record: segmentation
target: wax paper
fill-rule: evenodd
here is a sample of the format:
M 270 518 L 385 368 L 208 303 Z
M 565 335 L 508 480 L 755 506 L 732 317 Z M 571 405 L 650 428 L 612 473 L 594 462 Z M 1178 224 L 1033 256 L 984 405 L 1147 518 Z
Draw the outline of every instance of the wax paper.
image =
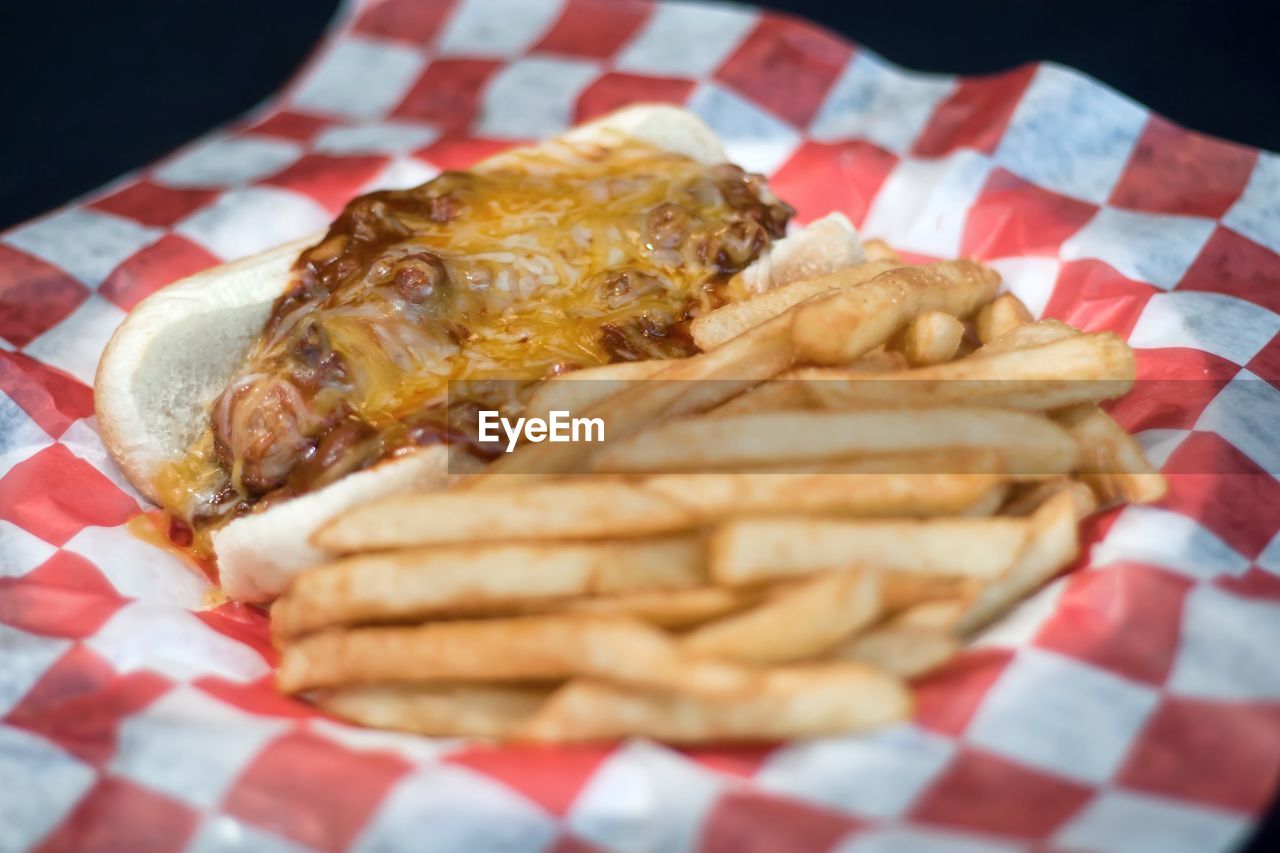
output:
M 1183 130 L 1083 74 L 1048 63 L 979 78 L 916 74 L 805 21 L 744 6 L 601 0 L 390 0 L 349 5 L 299 76 L 260 110 L 81 200 L 0 235 L 0 849 L 295 850 L 1020 850 L 1206 851 L 1241 844 L 1273 795 L 1280 762 L 1280 346 L 1280 157 Z M 1157 505 L 1109 510 L 1085 525 L 1085 557 L 945 669 L 920 683 L 914 720 L 878 733 L 758 747 L 679 749 L 644 741 L 575 748 L 515 748 L 365 731 L 337 723 L 273 692 L 266 616 L 236 603 L 214 604 L 206 578 L 124 526 L 147 506 L 106 455 L 93 416 L 91 378 L 106 339 L 139 299 L 176 278 L 322 229 L 350 196 L 373 188 L 409 186 L 520 141 L 534 140 L 637 99 L 685 103 L 719 132 L 737 163 L 766 173 L 803 222 L 835 209 L 915 259 L 973 256 L 993 265 L 1035 313 L 1125 336 L 1137 352 L 1140 384 L 1113 412 L 1171 478 L 1171 494 Z

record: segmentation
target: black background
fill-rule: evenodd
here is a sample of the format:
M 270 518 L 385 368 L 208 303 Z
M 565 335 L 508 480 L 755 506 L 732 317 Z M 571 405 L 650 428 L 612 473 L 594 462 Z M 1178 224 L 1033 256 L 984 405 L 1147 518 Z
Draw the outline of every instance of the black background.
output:
M 0 0 L 0 228 L 31 217 L 150 161 L 257 104 L 289 77 L 324 31 L 336 7 L 336 0 L 220 0 L 216 2 L 143 2 L 61 3 L 50 0 Z M 1112 2 L 990 2 L 986 0 L 906 0 L 800 2 L 763 3 L 810 17 L 909 68 L 956 73 L 994 72 L 1037 59 L 1050 59 L 1087 71 L 1151 108 L 1193 129 L 1280 151 L 1280 49 L 1269 3 L 1243 0 Z
M 0 227 L 14 224 L 88 191 L 253 107 L 287 80 L 320 37 L 337 7 L 336 0 L 225 0 L 218 2 L 161 2 L 59 3 L 48 0 L 0 0 Z M 1272 150 L 1280 150 L 1280 49 L 1272 3 L 1240 0 L 1124 2 L 988 2 L 984 0 L 883 0 L 879 2 L 760 2 L 814 19 L 910 69 L 957 73 L 989 73 L 1034 60 L 1052 60 L 1086 71 L 1162 114 L 1193 129 Z M 1274 813 L 1256 847 L 1277 838 Z

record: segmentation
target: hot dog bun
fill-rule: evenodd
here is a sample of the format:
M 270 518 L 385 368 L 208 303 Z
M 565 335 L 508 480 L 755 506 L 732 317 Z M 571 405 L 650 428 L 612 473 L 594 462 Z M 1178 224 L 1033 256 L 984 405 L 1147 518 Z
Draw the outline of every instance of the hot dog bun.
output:
M 116 331 L 101 358 L 95 380 L 95 407 L 102 440 L 131 483 L 144 495 L 159 503 L 158 476 L 163 467 L 184 455 L 207 422 L 210 402 L 222 391 L 262 330 L 277 297 L 284 291 L 298 253 L 319 239 L 318 235 L 217 267 L 166 286 L 141 302 Z M 321 489 L 230 522 L 212 535 L 223 589 L 232 599 L 265 602 L 281 592 L 294 574 L 324 557 L 306 541 L 314 529 L 327 519 L 356 504 L 398 492 L 443 487 L 450 481 L 442 446 L 417 450 L 348 476 Z M 693 112 L 667 105 L 636 105 L 585 124 L 536 147 L 549 150 L 565 142 L 612 146 L 630 140 L 645 142 L 709 165 L 726 162 L 725 151 L 714 134 Z M 861 247 L 847 219 L 835 213 L 775 244 L 744 276 L 754 291 L 862 261 Z M 500 167 L 508 154 L 502 153 L 478 164 L 475 169 Z

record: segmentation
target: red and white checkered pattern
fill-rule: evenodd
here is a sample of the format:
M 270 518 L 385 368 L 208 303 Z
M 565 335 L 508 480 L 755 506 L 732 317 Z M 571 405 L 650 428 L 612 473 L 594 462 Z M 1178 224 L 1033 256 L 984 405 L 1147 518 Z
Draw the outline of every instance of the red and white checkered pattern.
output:
M 352 6 L 303 74 L 261 111 L 78 203 L 0 235 L 0 807 L 0 848 L 208 850 L 393 849 L 714 850 L 1223 850 L 1241 841 L 1271 798 L 1280 765 L 1280 523 L 1280 157 L 1185 131 L 1079 73 L 1045 63 L 979 79 L 912 74 L 801 20 L 742 7 L 603 0 L 389 0 Z M 1138 348 L 1141 385 L 1113 410 L 1171 476 L 1172 492 L 1160 505 L 1113 510 L 1086 525 L 1089 560 L 1030 601 L 950 667 L 921 683 L 915 720 L 879 734 L 755 748 L 672 749 L 647 742 L 559 749 L 505 748 L 355 730 L 272 692 L 265 616 L 236 603 L 201 609 L 208 582 L 122 528 L 141 503 L 107 458 L 96 433 L 89 385 L 103 342 L 133 304 L 168 281 L 320 228 L 349 196 L 376 186 L 407 186 L 526 138 L 540 137 L 639 98 L 688 103 L 716 129 L 740 163 L 767 172 L 804 221 L 834 209 L 917 258 L 969 255 L 992 262 L 1035 310 L 1091 330 L 1114 329 Z

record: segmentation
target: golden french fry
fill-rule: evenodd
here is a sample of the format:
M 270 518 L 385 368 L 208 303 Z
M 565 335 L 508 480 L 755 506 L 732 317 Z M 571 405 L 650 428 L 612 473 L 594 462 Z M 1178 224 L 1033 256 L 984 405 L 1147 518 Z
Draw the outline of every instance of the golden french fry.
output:
M 641 382 L 587 410 L 582 416 L 601 418 L 607 425 L 609 438 L 623 438 L 654 422 L 691 413 L 707 411 L 787 369 L 793 361 L 790 312 L 748 330 L 713 351 L 671 362 L 671 366 L 653 375 L 651 381 Z M 496 461 L 482 474 L 467 483 L 468 490 L 503 489 L 512 483 L 503 475 L 522 474 L 526 483 L 536 476 L 544 477 L 584 471 L 596 449 L 595 445 L 569 442 L 528 444 Z
M 896 267 L 897 263 L 890 261 L 875 261 L 839 270 L 816 277 L 792 282 L 736 302 L 732 302 L 697 318 L 690 324 L 690 333 L 698 347 L 704 351 L 709 351 L 816 295 L 838 288 L 855 287 L 870 281 L 880 274 Z
M 1012 484 L 1004 483 L 991 490 L 980 499 L 962 510 L 957 514 L 968 517 L 983 517 L 997 514 L 1006 501 Z M 955 464 L 953 460 L 945 464 Z
M 802 381 L 794 381 L 798 372 L 794 369 L 782 374 L 713 409 L 710 414 L 717 416 L 800 409 L 813 409 L 814 405 Z M 858 373 L 878 373 L 890 371 L 904 370 L 909 366 L 906 358 L 901 352 L 880 350 L 871 352 L 844 369 Z
M 1073 502 L 1077 519 L 1083 519 L 1098 509 L 1098 499 L 1089 487 L 1079 480 L 1063 477 L 1027 484 L 1011 497 L 1004 506 L 1002 512 L 1011 516 L 1029 516 L 1049 500 L 1061 493 L 1069 494 Z
M 918 314 L 925 311 L 940 311 L 957 316 L 965 316 L 993 297 L 999 284 L 999 274 L 972 261 L 951 261 L 917 267 L 899 267 L 885 272 L 863 285 L 816 297 L 797 306 L 793 324 L 796 360 L 824 365 L 848 364 L 888 339 Z
M 878 619 L 884 609 L 884 596 L 879 574 L 873 571 L 843 570 L 818 575 L 777 593 L 749 610 L 710 623 L 694 630 L 682 639 L 683 648 L 698 655 L 752 663 L 781 663 L 799 660 L 820 653 Z
M 803 511 L 852 516 L 932 516 L 959 511 L 978 501 L 1002 481 L 1000 475 L 980 471 L 951 473 L 898 475 L 827 472 L 822 470 L 661 475 L 631 479 L 612 477 L 541 482 L 521 489 L 517 478 L 506 491 L 471 491 L 411 494 L 391 497 L 354 509 L 323 526 L 312 538 L 319 547 L 340 552 L 502 540 L 596 539 L 687 531 L 736 515 Z
M 597 454 L 594 464 L 597 471 L 631 473 L 720 469 L 829 460 L 874 454 L 936 450 L 944 448 L 991 448 L 1001 450 L 1012 474 L 1024 476 L 1042 476 L 1066 473 L 1075 467 L 1081 451 L 1068 433 L 1050 420 L 1032 414 L 999 409 L 957 406 L 919 409 L 896 408 L 817 412 L 789 411 L 706 418 L 677 419 L 653 427 L 634 436 L 613 441 Z
M 1076 335 L 1051 343 L 991 354 L 978 353 L 952 362 L 912 370 L 867 376 L 844 369 L 812 368 L 794 370 L 788 375 L 803 384 L 815 404 L 831 409 L 858 408 L 892 405 L 907 406 L 985 405 L 1039 411 L 1119 396 L 1131 389 L 1136 370 L 1132 351 L 1123 340 L 1111 333 Z
M 1004 504 L 1008 491 L 1003 454 L 991 448 L 962 448 L 954 450 L 893 453 L 844 459 L 834 462 L 794 464 L 772 468 L 739 469 L 741 474 L 824 473 L 835 477 L 839 475 L 881 475 L 880 486 L 887 501 L 881 511 L 872 513 L 826 512 L 827 515 L 857 517 L 928 517 L 950 514 L 970 516 L 984 516 L 996 514 Z M 928 504 L 916 503 L 909 496 L 939 487 L 943 492 L 930 492 L 932 497 Z M 953 481 L 940 476 L 948 473 L 985 476 L 963 476 Z M 939 501 L 945 494 L 948 507 L 944 512 Z M 812 497 L 804 500 L 814 508 Z M 900 508 L 890 512 L 889 504 Z M 794 504 L 787 508 L 795 511 L 798 506 Z
M 805 471 L 848 474 L 917 475 L 948 473 L 1005 475 L 1007 468 L 1005 457 L 998 449 L 987 447 L 962 448 L 882 453 L 844 458 L 834 462 L 821 461 L 809 463 L 795 463 L 771 470 L 800 472 Z M 971 505 L 966 506 L 955 511 L 967 511 Z M 750 471 L 767 471 L 772 469 L 761 468 Z M 985 493 L 984 500 L 995 490 Z
M 1034 321 L 1034 317 L 1021 300 L 1011 293 L 1003 293 L 982 307 L 974 317 L 974 329 L 979 340 L 984 344 L 992 341 L 1011 330 Z
M 775 668 L 761 672 L 758 688 L 733 699 L 631 690 L 589 680 L 576 680 L 562 687 L 517 733 L 517 737 L 537 741 L 581 741 L 612 740 L 624 737 L 649 737 L 671 742 L 770 740 L 846 733 L 906 719 L 911 713 L 911 695 L 898 678 L 863 664 L 843 661 Z
M 540 482 L 521 489 L 522 478 L 514 477 L 505 481 L 509 488 L 499 492 L 472 490 L 438 493 L 417 493 L 379 500 L 345 513 L 322 527 L 312 537 L 317 546 L 338 552 L 501 540 L 549 540 L 653 534 L 697 527 L 704 520 L 697 510 L 669 500 L 664 494 L 646 489 L 639 483 L 613 478 Z
M 1011 483 L 1003 454 L 991 448 L 960 448 L 953 450 L 906 452 L 852 457 L 832 462 L 794 463 L 774 468 L 739 469 L 742 474 L 823 473 L 836 477 L 840 475 L 878 475 L 883 496 L 889 500 L 877 511 L 856 513 L 827 511 L 815 512 L 812 498 L 804 498 L 810 509 L 794 503 L 785 508 L 790 513 L 801 510 L 832 517 L 888 517 L 917 518 L 944 515 L 984 516 L 996 514 L 1003 505 Z M 931 495 L 927 503 L 918 502 L 926 494 Z M 961 475 L 952 481 L 946 474 Z M 770 514 L 756 511 L 745 515 Z M 900 509 L 891 511 L 890 504 Z
M 1079 548 L 1075 504 L 1070 494 L 1064 492 L 1053 497 L 1030 517 L 1030 535 L 1014 563 L 1007 572 L 987 584 L 958 620 L 955 629 L 960 635 L 968 635 L 988 624 L 1007 609 L 1039 588 L 1076 557 Z
M 802 385 L 798 383 L 788 381 L 783 377 L 768 381 L 725 403 L 712 410 L 709 414 L 713 416 L 735 415 L 778 410 L 811 408 L 812 404 Z
M 850 638 L 831 651 L 829 658 L 860 661 L 905 679 L 913 679 L 931 672 L 949 661 L 960 650 L 960 642 L 958 638 L 944 630 L 889 624 Z
M 977 593 L 982 583 L 982 579 L 961 575 L 943 575 L 934 573 L 895 570 L 880 572 L 885 612 L 896 613 L 906 610 L 921 603 L 943 599 L 970 597 Z
M 412 627 L 374 627 L 327 631 L 302 638 L 284 647 L 277 673 L 277 686 L 288 694 L 319 688 L 374 684 L 407 684 L 437 682 L 544 681 L 587 675 L 657 688 L 702 693 L 742 691 L 751 688 L 755 673 L 728 663 L 688 658 L 663 631 L 635 620 L 577 614 L 465 621 L 434 622 Z
M 910 366 L 906 356 L 901 352 L 889 350 L 873 350 L 849 365 L 845 369 L 854 373 L 873 374 L 907 369 Z M 782 375 L 779 379 L 786 380 L 793 379 L 794 370 Z
M 901 352 L 910 366 L 925 366 L 942 363 L 954 358 L 965 332 L 964 324 L 954 316 L 940 311 L 926 311 L 913 318 L 901 332 L 891 340 L 891 350 Z
M 475 685 L 420 686 L 416 685 L 371 685 L 340 688 L 324 692 L 316 701 L 326 711 L 356 724 L 433 736 L 452 737 L 504 738 L 534 715 L 552 693 L 552 688 Z
M 974 354 L 978 355 L 989 355 L 1046 344 L 1083 334 L 1080 330 L 1054 319 L 1045 319 L 1039 321 L 1014 327 L 989 342 L 983 344 Z
M 946 518 L 922 520 L 849 520 L 786 517 L 732 521 L 715 528 L 709 540 L 709 562 L 712 579 L 725 586 L 747 586 L 820 572 L 855 567 L 988 579 L 998 576 L 1012 564 L 1028 534 L 1029 520 L 1009 518 Z
M 957 625 L 975 598 L 970 594 L 961 597 L 921 602 L 898 613 L 889 623 L 891 627 L 915 630 L 942 632 L 954 632 Z
M 532 608 L 544 612 L 579 613 L 629 617 L 660 627 L 673 630 L 688 628 L 739 611 L 754 604 L 762 597 L 759 591 L 706 586 L 695 588 L 645 591 L 622 594 L 576 598 L 558 602 L 543 603 Z
M 1082 457 L 1078 472 L 1081 480 L 1091 488 L 1101 502 L 1125 501 L 1135 503 L 1150 503 L 1160 500 L 1168 490 L 1165 479 L 1147 460 L 1141 446 L 1108 415 L 1093 405 L 1081 405 L 1054 413 L 1055 420 L 1077 439 L 1082 448 Z
M 672 361 L 652 360 L 648 361 L 622 362 L 568 372 L 549 379 L 538 386 L 530 398 L 524 413 L 525 417 L 547 419 L 553 409 L 576 413 L 583 411 L 627 389 L 632 382 L 644 380 L 671 366 Z
M 855 517 L 928 517 L 948 514 L 969 507 L 1002 482 L 1002 476 L 980 470 L 946 473 L 901 475 L 875 472 L 875 462 L 851 462 L 844 471 L 841 466 L 810 472 L 747 472 L 714 476 L 707 474 L 656 476 L 643 481 L 646 488 L 665 494 L 667 501 L 703 506 L 701 521 L 710 524 L 738 514 L 744 516 L 796 512 Z M 701 493 L 693 498 L 694 481 Z
M 505 614 L 521 602 L 558 599 L 572 596 L 693 587 L 706 583 L 705 548 L 695 536 L 591 543 L 536 543 L 470 544 L 359 555 L 323 565 L 301 574 L 272 608 L 272 632 L 278 638 L 292 637 L 333 626 L 406 621 L 414 619 Z
M 886 241 L 876 238 L 864 240 L 862 246 L 864 255 L 868 262 L 877 261 L 891 261 L 897 264 L 901 264 L 902 260 L 900 256 Z

